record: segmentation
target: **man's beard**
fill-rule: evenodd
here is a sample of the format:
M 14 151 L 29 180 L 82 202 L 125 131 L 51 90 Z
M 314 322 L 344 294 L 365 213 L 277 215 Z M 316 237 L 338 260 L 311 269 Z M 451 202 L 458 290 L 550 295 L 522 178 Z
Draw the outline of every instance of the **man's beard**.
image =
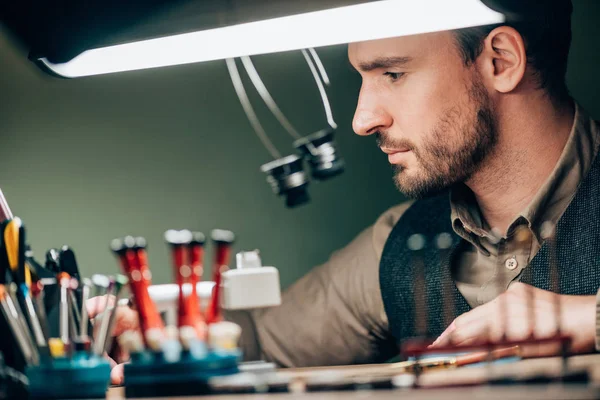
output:
M 478 169 L 481 163 L 494 148 L 497 142 L 497 135 L 495 115 L 492 111 L 489 98 L 482 83 L 477 78 L 469 91 L 469 105 L 456 105 L 447 110 L 431 133 L 424 141 L 422 146 L 417 147 L 409 140 L 393 140 L 381 132 L 376 133 L 378 147 L 395 148 L 405 148 L 412 151 L 419 165 L 419 174 L 409 176 L 402 165 L 393 165 L 395 184 L 400 191 L 410 198 L 422 198 L 436 194 L 448 188 L 457 183 L 467 181 Z

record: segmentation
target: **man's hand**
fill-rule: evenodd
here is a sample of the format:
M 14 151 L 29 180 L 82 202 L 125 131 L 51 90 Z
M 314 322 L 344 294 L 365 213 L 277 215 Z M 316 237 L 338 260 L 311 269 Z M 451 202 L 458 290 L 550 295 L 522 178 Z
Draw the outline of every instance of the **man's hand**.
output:
M 113 332 L 109 333 L 113 336 L 118 337 L 127 330 L 139 330 L 139 321 L 137 312 L 126 306 L 118 306 L 115 310 L 116 314 L 114 328 Z M 111 384 L 123 384 L 123 362 L 127 361 L 129 357 L 117 344 L 115 352 L 107 356 L 111 364 Z M 90 319 L 96 318 L 100 318 L 102 313 L 107 305 L 106 296 L 99 296 L 87 300 L 86 305 L 87 310 Z M 114 297 L 110 297 L 108 305 L 114 303 Z M 97 334 L 96 330 L 99 324 L 95 323 L 95 337 Z
M 596 296 L 580 296 L 560 295 L 517 282 L 511 285 L 508 290 L 492 301 L 476 308 L 456 318 L 431 346 L 433 348 L 450 345 L 476 345 L 490 340 L 494 342 L 502 340 L 504 333 L 507 340 L 522 340 L 532 336 L 539 339 L 551 337 L 557 333 L 556 300 L 560 300 L 562 333 L 573 337 L 570 351 L 580 353 L 592 351 L 595 345 L 596 309 Z M 524 357 L 546 356 L 557 354 L 561 346 L 557 345 L 536 345 L 522 347 Z M 503 314 L 507 319 L 503 322 Z

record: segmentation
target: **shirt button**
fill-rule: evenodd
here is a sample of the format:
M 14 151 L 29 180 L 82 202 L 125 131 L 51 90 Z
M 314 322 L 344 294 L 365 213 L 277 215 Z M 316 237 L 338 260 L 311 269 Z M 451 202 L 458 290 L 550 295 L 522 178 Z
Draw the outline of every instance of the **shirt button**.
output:
M 505 267 L 510 270 L 513 270 L 517 268 L 518 267 L 518 263 L 515 256 L 514 256 L 505 260 Z

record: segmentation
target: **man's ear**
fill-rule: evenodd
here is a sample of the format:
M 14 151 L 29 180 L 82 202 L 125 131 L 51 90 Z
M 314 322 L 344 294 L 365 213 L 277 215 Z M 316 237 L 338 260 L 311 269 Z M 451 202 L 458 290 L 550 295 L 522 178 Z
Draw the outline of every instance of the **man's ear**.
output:
M 513 28 L 506 26 L 502 26 L 491 31 L 484 41 L 484 46 L 483 50 L 478 58 L 478 63 L 482 70 L 485 81 L 496 90 L 501 93 L 507 93 L 513 91 L 522 81 L 525 74 L 527 63 L 527 58 L 524 40 L 518 31 Z

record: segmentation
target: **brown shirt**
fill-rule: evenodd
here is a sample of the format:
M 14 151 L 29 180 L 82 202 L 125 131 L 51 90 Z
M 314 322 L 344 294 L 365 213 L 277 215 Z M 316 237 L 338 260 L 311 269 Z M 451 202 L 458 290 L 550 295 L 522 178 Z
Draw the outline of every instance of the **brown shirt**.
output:
M 410 205 L 405 203 L 388 210 L 371 226 L 358 235 L 350 244 L 334 253 L 326 263 L 315 268 L 286 291 L 281 306 L 249 312 L 231 312 L 226 316 L 243 327 L 241 345 L 247 360 L 263 359 L 288 367 L 380 362 L 394 355 L 389 345 L 391 338 L 381 296 L 379 281 L 379 261 L 387 238 L 393 227 Z M 465 185 L 453 189 L 451 196 L 452 211 L 451 218 L 455 232 L 466 240 L 467 245 L 462 248 L 454 268 L 457 287 L 470 305 L 475 307 L 491 300 L 511 283 L 519 279 L 520 273 L 541 247 L 540 227 L 546 220 L 555 224 L 562 215 L 572 199 L 582 178 L 587 173 L 600 145 L 600 127 L 577 105 L 573 128 L 558 163 L 529 206 L 515 218 L 500 246 L 495 245 L 489 228 L 482 219 L 472 194 Z M 514 234 L 517 230 L 526 228 L 529 233 L 527 241 L 517 241 Z

